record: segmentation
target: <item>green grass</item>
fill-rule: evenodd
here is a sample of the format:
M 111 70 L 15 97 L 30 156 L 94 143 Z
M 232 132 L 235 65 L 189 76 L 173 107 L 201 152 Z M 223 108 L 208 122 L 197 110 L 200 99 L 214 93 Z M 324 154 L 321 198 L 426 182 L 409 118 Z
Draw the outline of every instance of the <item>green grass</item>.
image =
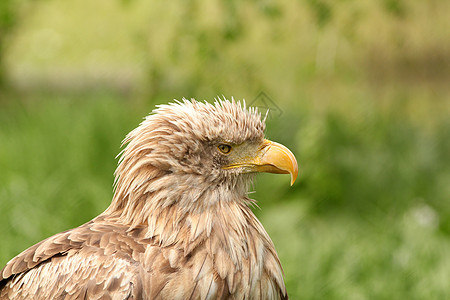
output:
M 354 101 L 343 110 L 341 106 L 330 105 L 326 110 L 315 108 L 306 102 L 299 104 L 278 103 L 285 111 L 281 118 L 269 120 L 267 133 L 270 138 L 284 143 L 294 151 L 300 163 L 299 181 L 291 189 L 286 176 L 259 174 L 252 197 L 258 200 L 261 210 L 255 210 L 276 245 L 285 271 L 287 286 L 292 299 L 445 299 L 449 292 L 450 264 L 449 189 L 447 184 L 450 177 L 448 132 L 450 125 L 440 107 L 426 102 L 398 107 Z M 0 102 L 0 226 L 1 230 L 0 265 L 4 264 L 16 254 L 43 238 L 86 222 L 106 208 L 111 199 L 113 175 L 121 140 L 156 104 L 168 101 L 160 99 L 150 102 L 131 101 L 116 95 L 98 92 L 94 94 L 60 95 L 56 94 L 10 95 L 8 101 Z M 419 114 L 410 111 L 419 104 L 423 106 Z

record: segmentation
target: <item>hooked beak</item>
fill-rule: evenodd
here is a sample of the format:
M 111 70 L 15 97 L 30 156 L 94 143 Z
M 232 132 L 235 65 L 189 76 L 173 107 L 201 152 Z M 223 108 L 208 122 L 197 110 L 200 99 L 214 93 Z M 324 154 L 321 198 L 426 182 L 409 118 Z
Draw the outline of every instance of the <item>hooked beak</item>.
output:
M 291 174 L 291 187 L 296 180 L 298 173 L 298 165 L 295 157 L 287 147 L 278 143 L 265 139 L 262 145 L 253 157 L 245 159 L 241 162 L 225 166 L 224 169 L 243 167 L 249 172 L 264 172 L 282 174 Z

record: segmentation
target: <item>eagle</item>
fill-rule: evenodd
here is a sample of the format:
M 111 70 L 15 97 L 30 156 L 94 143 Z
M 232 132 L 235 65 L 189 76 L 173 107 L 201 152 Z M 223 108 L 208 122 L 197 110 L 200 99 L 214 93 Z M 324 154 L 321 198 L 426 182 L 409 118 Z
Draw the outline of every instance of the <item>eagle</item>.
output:
M 115 175 L 114 194 L 110 205 L 103 213 L 81 226 L 54 235 L 30 247 L 9 261 L 0 272 L 0 299 L 288 299 L 282 267 L 271 239 L 251 209 L 256 203 L 247 196 L 255 173 L 265 172 L 291 175 L 291 186 L 298 175 L 298 163 L 291 151 L 283 145 L 264 138 L 265 120 L 256 108 L 246 107 L 245 102 L 216 98 L 214 103 L 184 99 L 157 106 L 140 125 L 126 136 Z

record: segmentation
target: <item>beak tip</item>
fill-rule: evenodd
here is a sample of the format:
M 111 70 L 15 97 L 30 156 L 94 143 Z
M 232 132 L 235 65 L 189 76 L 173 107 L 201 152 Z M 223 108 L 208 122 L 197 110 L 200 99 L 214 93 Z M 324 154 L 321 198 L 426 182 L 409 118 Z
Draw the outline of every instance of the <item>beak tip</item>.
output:
M 292 168 L 289 172 L 291 176 L 291 181 L 290 185 L 293 186 L 298 176 L 298 165 L 296 160 L 294 156 L 292 154 L 293 159 L 292 160 Z
M 295 173 L 291 173 L 291 179 L 290 186 L 294 186 L 293 185 L 295 182 L 297 178 L 297 174 L 298 174 L 296 171 Z

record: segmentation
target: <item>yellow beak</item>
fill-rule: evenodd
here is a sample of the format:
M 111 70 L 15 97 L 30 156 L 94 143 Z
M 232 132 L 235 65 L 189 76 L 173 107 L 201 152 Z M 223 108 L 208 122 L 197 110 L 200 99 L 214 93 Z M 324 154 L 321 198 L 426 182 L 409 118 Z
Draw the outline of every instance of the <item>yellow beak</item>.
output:
M 298 174 L 298 165 L 295 157 L 287 147 L 278 143 L 265 139 L 263 144 L 257 152 L 255 156 L 244 160 L 244 161 L 226 166 L 225 169 L 229 169 L 233 168 L 242 167 L 246 168 L 250 172 L 264 172 L 282 174 L 291 174 L 291 186 L 295 181 Z

